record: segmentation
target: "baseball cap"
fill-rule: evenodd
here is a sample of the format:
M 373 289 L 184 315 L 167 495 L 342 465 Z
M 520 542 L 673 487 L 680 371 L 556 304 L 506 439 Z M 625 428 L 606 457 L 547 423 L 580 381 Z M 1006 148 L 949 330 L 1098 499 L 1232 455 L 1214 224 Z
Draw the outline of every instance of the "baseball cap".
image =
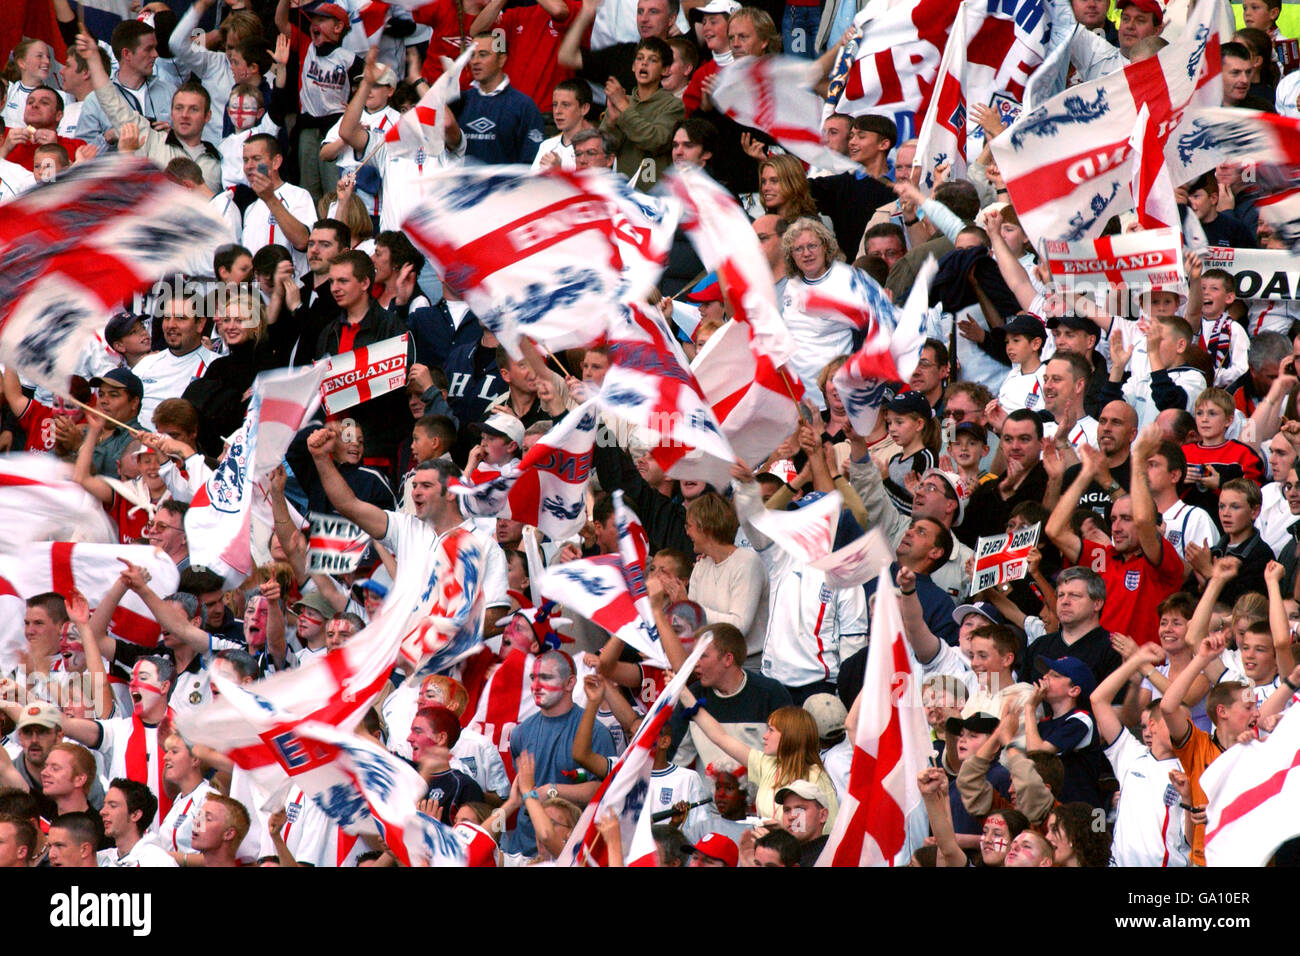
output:
M 1049 329 L 1064 328 L 1080 331 L 1093 336 L 1100 340 L 1101 331 L 1098 325 L 1090 319 L 1081 315 L 1072 314 L 1057 318 L 1049 319 L 1048 324 Z
M 775 801 L 778 805 L 782 803 L 787 794 L 792 794 L 803 799 L 814 801 L 829 809 L 826 797 L 817 785 L 808 780 L 798 779 L 778 790 L 775 796 Z
M 141 317 L 129 312 L 121 312 L 110 319 L 105 328 L 104 337 L 106 342 L 111 345 L 125 337 L 134 327 L 138 323 L 146 321 Z
M 958 508 L 955 524 L 960 524 L 964 517 L 965 506 L 969 496 L 968 491 L 957 474 L 938 468 L 929 468 L 922 476 L 923 481 L 930 476 L 934 475 L 946 483 L 957 500 Z
M 397 77 L 393 69 L 387 65 L 382 65 L 374 84 L 376 86 L 384 86 L 395 87 L 398 81 Z
M 954 430 L 954 438 L 961 435 L 968 435 L 983 443 L 987 444 L 988 440 L 988 432 L 985 426 L 976 422 L 968 421 L 964 421 L 957 424 Z
M 1157 0 L 1120 0 L 1116 5 L 1116 9 L 1122 10 L 1125 6 L 1130 5 L 1136 6 L 1139 10 L 1153 14 L 1155 24 L 1159 24 L 1163 22 L 1164 8 Z
M 985 601 L 979 601 L 958 606 L 953 613 L 953 620 L 959 627 L 967 616 L 972 613 L 981 615 L 994 624 L 1001 625 L 1005 623 L 1005 619 L 992 603 Z
M 1072 683 L 1080 688 L 1082 697 L 1089 697 L 1096 686 L 1095 678 L 1090 668 L 1080 660 L 1071 656 L 1064 656 L 1056 659 L 1038 658 L 1035 663 L 1035 670 L 1041 675 L 1050 671 L 1063 675 L 1070 679 Z
M 812 716 L 817 726 L 819 738 L 826 739 L 844 731 L 848 711 L 838 696 L 828 693 L 819 693 L 810 696 L 803 702 L 803 709 Z
M 367 591 L 372 592 L 381 599 L 386 597 L 389 591 L 389 585 L 381 580 L 377 580 L 377 576 L 364 579 L 354 583 L 352 589 L 355 595 L 364 600 L 364 595 Z
M 89 380 L 89 385 L 93 388 L 99 389 L 105 382 L 125 388 L 129 396 L 137 398 L 143 398 L 143 385 L 141 380 L 127 368 L 115 368 L 102 375 Z
M 739 852 L 736 843 L 726 836 L 716 833 L 709 833 L 694 845 L 686 848 L 683 852 L 688 856 L 698 853 L 710 858 L 721 861 L 728 867 L 734 867 L 738 865 Z
M 327 620 L 333 617 L 336 611 L 319 591 L 312 590 L 303 594 L 299 601 L 295 602 L 290 609 L 299 614 L 301 608 L 307 608 L 315 611 Z
M 1005 326 L 1006 335 L 1023 335 L 1030 339 L 1037 338 L 1046 341 L 1047 334 L 1043 322 L 1038 317 L 1028 313 L 1020 313 L 1007 322 Z
M 63 716 L 60 710 L 52 704 L 47 702 L 34 702 L 24 708 L 16 723 L 16 731 L 31 726 L 37 726 L 49 729 L 62 729 Z
M 999 717 L 983 712 L 977 712 L 966 718 L 956 717 L 948 718 L 945 724 L 945 728 L 948 734 L 956 737 L 963 729 L 972 733 L 987 734 L 992 733 L 998 726 L 1000 722 Z
M 710 0 L 707 4 L 693 9 L 689 14 L 690 22 L 698 22 L 705 14 L 721 14 L 729 16 L 741 8 L 741 4 L 733 0 Z
M 482 431 L 505 438 L 522 448 L 524 441 L 525 430 L 521 421 L 513 416 L 500 413 L 496 413 L 489 417 L 480 427 Z
M 886 409 L 897 414 L 915 413 L 927 419 L 933 417 L 933 411 L 929 403 L 921 393 L 912 391 L 899 393 L 891 400 L 886 403 Z
M 346 11 L 336 3 L 328 2 L 315 2 L 304 7 L 304 12 L 309 16 L 331 17 L 345 23 L 349 22 L 349 17 Z
M 716 302 L 724 302 L 722 291 L 716 273 L 709 273 L 689 290 L 685 295 L 688 300 L 695 303 Z

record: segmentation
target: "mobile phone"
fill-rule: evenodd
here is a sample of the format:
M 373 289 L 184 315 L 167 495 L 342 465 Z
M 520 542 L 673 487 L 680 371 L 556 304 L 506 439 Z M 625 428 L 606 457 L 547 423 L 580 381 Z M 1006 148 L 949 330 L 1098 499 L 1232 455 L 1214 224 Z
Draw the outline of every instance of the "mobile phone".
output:
M 265 162 L 257 164 L 256 171 L 261 175 L 269 178 L 270 171 L 268 166 Z

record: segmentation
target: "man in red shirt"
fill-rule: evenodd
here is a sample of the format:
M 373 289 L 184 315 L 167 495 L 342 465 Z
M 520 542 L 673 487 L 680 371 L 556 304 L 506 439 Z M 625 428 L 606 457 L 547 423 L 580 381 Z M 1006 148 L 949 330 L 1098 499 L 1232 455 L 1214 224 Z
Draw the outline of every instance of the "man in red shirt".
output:
M 541 113 L 548 114 L 552 111 L 552 94 L 557 83 L 572 76 L 573 72 L 557 63 L 557 54 L 566 26 L 582 7 L 578 0 L 539 0 L 536 4 L 506 8 L 506 0 L 491 0 L 473 21 L 470 33 L 475 36 L 484 31 L 504 31 L 508 48 L 529 51 L 526 57 L 513 57 L 508 61 L 506 72 L 513 87 L 533 99 Z
M 1109 631 L 1127 634 L 1141 644 L 1158 640 L 1158 604 L 1181 587 L 1187 572 L 1175 548 L 1161 534 L 1145 468 L 1132 468 L 1130 494 L 1115 497 L 1111 509 L 1112 545 L 1106 546 L 1084 540 L 1072 530 L 1070 520 L 1083 493 L 1106 463 L 1101 452 L 1085 444 L 1078 449 L 1083 462 L 1079 475 L 1059 500 L 1048 521 L 1045 532 L 1068 562 L 1089 567 L 1106 582 L 1106 601 L 1101 613 L 1101 625 Z M 1158 427 L 1153 424 L 1142 430 L 1133 448 L 1133 458 L 1140 463 L 1155 453 L 1161 441 Z M 1059 455 L 1044 455 L 1045 470 L 1064 469 Z
M 35 88 L 29 95 L 24 108 L 24 126 L 16 126 L 9 130 L 0 149 L 0 157 L 32 171 L 35 151 L 38 146 L 55 143 L 63 146 L 71 159 L 75 157 L 78 149 L 86 144 L 81 140 L 62 137 L 56 133 L 64 111 L 63 100 L 57 91 L 45 84 Z

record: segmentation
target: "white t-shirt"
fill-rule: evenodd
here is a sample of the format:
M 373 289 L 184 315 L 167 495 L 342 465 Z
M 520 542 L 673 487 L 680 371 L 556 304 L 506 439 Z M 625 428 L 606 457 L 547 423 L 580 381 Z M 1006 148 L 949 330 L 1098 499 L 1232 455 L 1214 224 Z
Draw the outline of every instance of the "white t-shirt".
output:
M 539 147 L 531 166 L 533 173 L 541 170 L 541 161 L 544 157 L 553 152 L 557 154 L 562 169 L 569 170 L 576 169 L 576 158 L 574 146 L 563 142 L 564 134 L 559 134 L 555 136 L 544 140 Z
M 383 134 L 372 131 L 368 135 L 365 151 L 358 156 L 358 160 L 373 151 L 377 151 L 372 161 L 381 172 L 384 190 L 380 203 L 380 231 L 399 230 L 403 221 L 419 202 L 422 194 L 419 184 L 423 178 L 441 169 L 461 165 L 468 141 L 463 137 L 458 148 L 454 150 L 445 149 L 432 156 L 419 149 L 414 156 L 390 155 L 387 145 L 383 145 Z
M 998 392 L 998 403 L 1007 413 L 1023 408 L 1037 412 L 1043 409 L 1043 384 L 1044 366 L 1041 362 L 1034 372 L 1028 373 L 1022 372 L 1019 364 L 1012 365 Z
M 823 368 L 833 359 L 851 353 L 854 330 L 844 322 L 799 312 L 795 303 L 805 288 L 814 288 L 819 292 L 843 301 L 856 301 L 862 298 L 854 284 L 854 270 L 843 262 L 834 262 L 823 276 L 813 281 L 790 276 L 780 303 L 783 318 L 799 349 L 789 362 L 801 379 L 810 399 L 819 407 L 825 407 L 825 400 L 817 384 L 817 378 Z
M 269 114 L 264 114 L 258 123 L 246 130 L 233 133 L 220 140 L 219 149 L 222 158 L 221 171 L 221 183 L 224 190 L 236 185 L 248 185 L 243 169 L 243 147 L 250 136 L 261 134 L 277 135 L 280 129 L 270 118 Z
M 1169 780 L 1169 771 L 1183 769 L 1176 757 L 1158 761 L 1128 730 L 1122 730 L 1118 737 L 1105 751 L 1120 784 L 1117 814 L 1111 849 L 1111 867 L 1184 867 L 1189 865 L 1190 847 L 1185 839 L 1183 811 L 1178 793 Z
M 1066 440 L 1072 448 L 1077 450 L 1083 443 L 1097 448 L 1097 435 L 1098 421 L 1090 415 L 1084 415 L 1071 428 L 1066 436 Z M 1044 438 L 1056 436 L 1059 428 L 1058 424 L 1054 422 L 1044 423 Z
M 202 809 L 203 804 L 208 794 L 215 792 L 207 781 L 201 781 L 193 791 L 177 796 L 159 828 L 158 839 L 163 848 L 169 851 L 189 853 L 193 852 L 192 839 L 194 823 Z
M 1218 531 L 1209 514 L 1202 508 L 1188 504 L 1180 500 L 1162 513 L 1164 524 L 1164 537 L 1170 542 L 1181 558 L 1185 553 L 1186 544 L 1192 543 L 1206 548 L 1218 539 Z
M 264 200 L 259 198 L 244 211 L 241 244 L 255 254 L 266 245 L 277 243 L 285 247 L 291 254 L 295 275 L 303 275 L 309 269 L 305 250 L 298 250 L 287 239 L 283 229 L 275 220 Z M 286 183 L 275 189 L 275 194 L 294 218 L 310 231 L 318 219 L 315 204 L 308 190 Z
M 169 349 L 147 355 L 139 361 L 132 371 L 142 381 L 144 393 L 138 418 L 145 430 L 153 431 L 152 413 L 164 399 L 181 397 L 187 386 L 195 379 L 202 377 L 207 368 L 218 355 L 201 345 L 184 355 L 176 355 Z
M 650 789 L 646 803 L 646 811 L 652 814 L 670 809 L 679 802 L 694 803 L 708 798 L 712 795 L 697 772 L 686 767 L 670 763 L 667 767 L 661 770 L 652 770 L 649 785 Z M 689 810 L 685 819 L 702 824 L 707 814 L 707 805 Z
M 95 748 L 105 755 L 109 780 L 119 778 L 136 779 L 128 773 L 127 756 L 131 738 L 136 729 L 133 716 L 124 716 L 95 721 L 102 729 L 102 738 L 99 747 Z M 161 793 L 162 783 L 161 743 L 158 739 L 158 727 L 141 724 L 144 735 L 144 746 L 147 765 L 147 778 L 136 782 L 145 783 L 156 797 Z M 157 810 L 148 827 L 149 832 L 156 830 L 160 822 Z
M 141 867 L 178 867 L 179 865 L 159 843 L 153 834 L 145 834 L 126 855 L 120 857 L 117 848 L 97 852 L 97 862 L 100 867 L 132 868 Z
M 373 113 L 363 110 L 359 121 L 361 126 L 380 135 L 386 134 L 399 119 L 401 114 L 391 107 L 386 107 Z M 353 150 L 345 146 L 339 153 L 334 161 L 341 176 L 351 173 L 360 168 L 360 157 L 356 156 Z M 376 216 L 380 210 L 380 196 L 358 188 L 354 193 L 362 202 L 369 213 Z M 340 141 L 341 118 L 325 133 L 322 146 Z
M 504 800 L 509 796 L 511 782 L 499 751 L 489 738 L 466 727 L 461 733 L 452 751 L 451 766 L 473 778 L 484 793 L 495 792 Z
M 35 186 L 36 182 L 34 175 L 24 167 L 0 158 L 0 204 L 15 198 Z

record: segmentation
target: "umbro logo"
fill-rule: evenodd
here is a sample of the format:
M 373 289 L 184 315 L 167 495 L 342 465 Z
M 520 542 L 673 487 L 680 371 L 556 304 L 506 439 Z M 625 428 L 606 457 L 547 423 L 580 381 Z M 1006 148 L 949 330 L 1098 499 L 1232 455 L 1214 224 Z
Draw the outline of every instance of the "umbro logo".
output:
M 495 122 L 487 117 L 479 117 L 469 123 L 465 124 L 467 128 L 476 133 L 481 134 L 487 134 L 495 129 Z

